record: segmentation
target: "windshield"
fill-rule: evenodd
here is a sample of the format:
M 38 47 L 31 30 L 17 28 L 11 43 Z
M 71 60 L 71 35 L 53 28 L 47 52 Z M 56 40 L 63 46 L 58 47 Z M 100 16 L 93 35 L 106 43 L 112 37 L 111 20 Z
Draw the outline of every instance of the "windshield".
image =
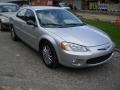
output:
M 55 10 L 51 9 L 53 10 L 49 9 L 51 10 L 38 10 L 36 11 L 39 21 L 41 25 L 41 26 L 46 27 L 70 27 L 83 25 L 82 21 L 81 21 L 74 15 L 70 12 L 66 10 L 62 9 L 53 9 Z
M 17 5 L 0 5 L 0 12 L 16 12 L 19 8 Z

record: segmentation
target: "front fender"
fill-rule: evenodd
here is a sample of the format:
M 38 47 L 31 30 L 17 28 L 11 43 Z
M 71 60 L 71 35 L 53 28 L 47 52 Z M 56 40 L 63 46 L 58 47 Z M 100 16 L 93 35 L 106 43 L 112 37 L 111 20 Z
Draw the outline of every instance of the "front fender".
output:
M 39 45 L 40 43 L 43 39 L 47 40 L 52 44 L 55 49 L 57 48 L 57 44 L 58 45 L 56 40 L 52 37 L 47 35 L 42 35 L 44 36 L 40 37 L 39 41 Z
M 52 44 L 52 46 L 53 46 L 56 52 L 57 55 L 58 61 L 60 60 L 60 56 L 59 56 L 59 40 L 56 39 L 50 36 L 52 36 L 44 35 L 40 38 L 40 40 L 39 40 L 39 45 L 40 45 L 40 43 L 42 40 L 44 40 L 44 39 L 48 41 Z M 39 46 L 38 47 L 39 47 Z M 40 49 L 40 48 L 39 48 Z

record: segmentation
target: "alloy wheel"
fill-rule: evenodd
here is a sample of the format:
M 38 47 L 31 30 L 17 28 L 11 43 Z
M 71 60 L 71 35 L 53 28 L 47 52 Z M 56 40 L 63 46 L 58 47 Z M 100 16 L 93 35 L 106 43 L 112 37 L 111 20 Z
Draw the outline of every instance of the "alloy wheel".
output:
M 42 53 L 44 62 L 48 65 L 49 65 L 53 62 L 52 58 L 52 54 L 50 53 L 52 53 L 50 47 L 46 45 L 47 46 L 43 46 L 43 48 Z

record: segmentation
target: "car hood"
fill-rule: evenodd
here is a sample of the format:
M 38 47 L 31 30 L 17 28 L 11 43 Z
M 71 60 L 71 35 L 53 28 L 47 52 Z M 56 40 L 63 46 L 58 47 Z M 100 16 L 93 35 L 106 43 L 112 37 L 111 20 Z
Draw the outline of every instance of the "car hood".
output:
M 0 16 L 3 16 L 8 18 L 12 17 L 16 15 L 16 12 L 7 12 L 3 13 L 0 13 Z
M 111 42 L 111 40 L 108 36 L 107 34 L 100 30 L 96 28 L 89 25 L 86 25 L 82 26 L 73 27 L 65 28 L 48 28 L 46 29 L 53 33 L 62 38 L 64 41 L 69 42 L 70 42 L 86 46 L 94 46 L 103 45 Z

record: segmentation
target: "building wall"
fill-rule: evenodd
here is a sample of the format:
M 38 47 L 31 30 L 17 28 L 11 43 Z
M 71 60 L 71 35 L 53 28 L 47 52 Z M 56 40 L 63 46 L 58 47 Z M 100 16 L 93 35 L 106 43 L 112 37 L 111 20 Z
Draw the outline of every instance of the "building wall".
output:
M 32 0 L 32 5 L 37 6 L 35 5 L 47 6 L 47 5 L 52 6 L 53 4 L 53 0 Z
M 33 6 L 37 5 L 41 5 L 46 6 L 48 1 L 49 0 L 33 0 L 32 3 L 32 5 L 35 5 Z
M 85 10 L 95 10 L 108 11 L 120 11 L 120 0 L 119 1 L 115 0 L 117 1 L 113 0 L 115 1 L 111 0 L 83 0 L 84 5 L 82 5 L 82 8 Z

